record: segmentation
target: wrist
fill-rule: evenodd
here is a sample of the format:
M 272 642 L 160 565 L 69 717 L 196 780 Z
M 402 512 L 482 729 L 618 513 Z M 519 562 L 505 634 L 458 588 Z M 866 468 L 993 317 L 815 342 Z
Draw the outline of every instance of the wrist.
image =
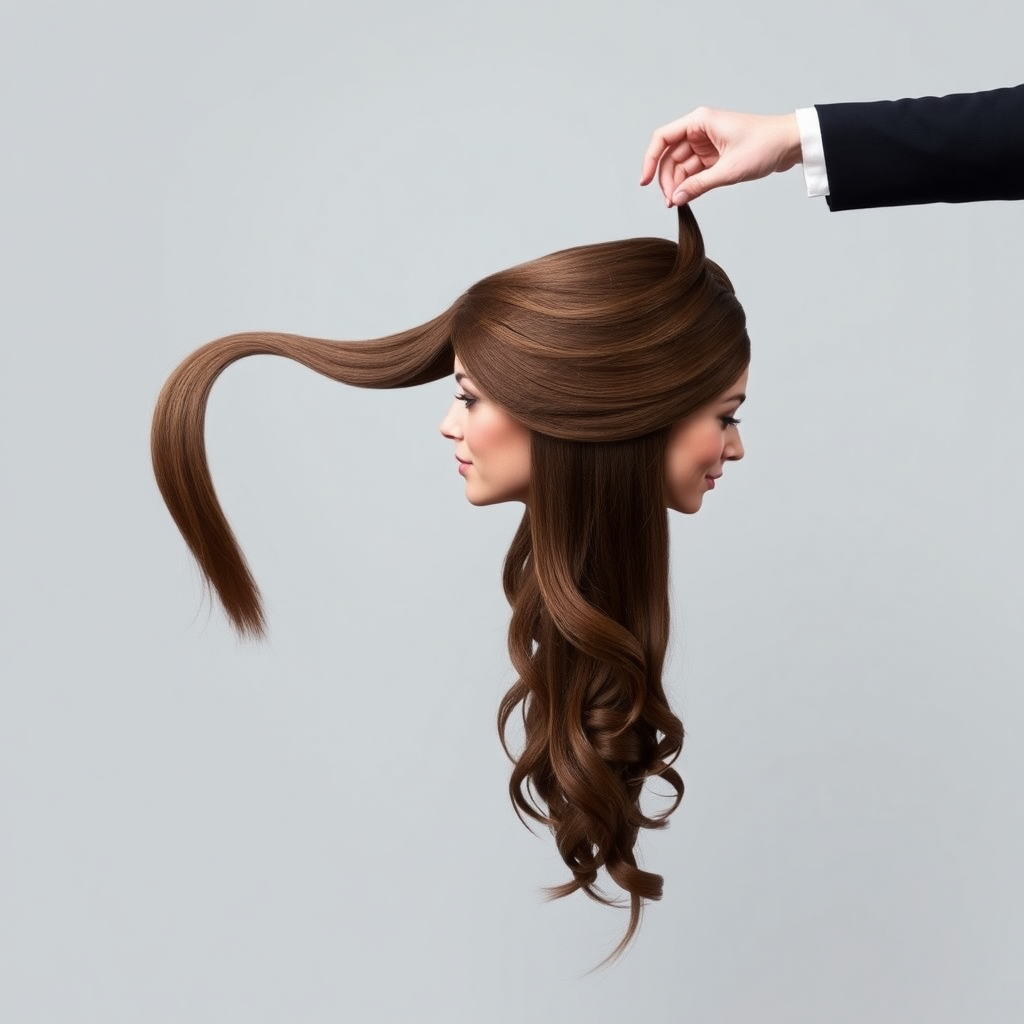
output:
M 796 113 L 791 113 L 784 115 L 778 115 L 777 120 L 779 135 L 778 151 L 780 155 L 776 170 L 781 172 L 789 170 L 797 164 L 802 162 L 801 132 Z

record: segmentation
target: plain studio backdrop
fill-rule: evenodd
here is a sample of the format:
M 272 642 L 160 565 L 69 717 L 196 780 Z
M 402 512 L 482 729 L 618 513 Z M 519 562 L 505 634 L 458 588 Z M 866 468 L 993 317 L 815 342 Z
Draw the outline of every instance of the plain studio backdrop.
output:
M 269 356 L 234 365 L 214 388 L 207 435 L 215 483 L 268 602 L 270 642 L 243 646 L 203 599 L 197 573 L 155 489 L 148 460 L 149 417 L 160 384 L 188 351 L 227 332 L 268 328 L 345 339 L 377 336 L 426 321 L 485 273 L 570 245 L 641 235 L 675 236 L 675 216 L 636 181 L 650 130 L 701 103 L 771 113 L 819 102 L 965 91 L 1018 83 L 1024 20 L 1019 4 L 875 2 L 841 10 L 809 3 L 389 2 L 21 3 L 2 7 L 3 526 L 0 745 L 0 1019 L 6 1024 L 293 1022 L 1002 1022 L 1024 1019 L 1024 826 L 1021 649 L 1024 426 L 1019 415 L 1024 205 L 1003 203 L 835 214 L 804 195 L 800 171 L 712 194 L 695 206 L 709 252 L 731 275 L 748 313 L 754 356 L 743 430 L 747 452 L 693 518 L 672 517 L 674 639 L 667 683 L 689 733 L 680 762 L 687 794 L 669 829 L 642 837 L 643 862 L 667 879 L 629 955 L 611 970 L 585 975 L 617 940 L 626 916 L 578 897 L 545 905 L 539 887 L 567 878 L 549 835 L 530 836 L 511 812 L 493 714 L 510 679 L 499 568 L 521 508 L 472 509 L 438 428 L 453 382 L 393 393 L 359 392 Z

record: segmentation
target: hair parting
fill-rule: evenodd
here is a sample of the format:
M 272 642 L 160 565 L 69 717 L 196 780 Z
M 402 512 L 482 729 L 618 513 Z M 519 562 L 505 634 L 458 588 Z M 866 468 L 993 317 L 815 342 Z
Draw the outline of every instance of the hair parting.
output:
M 368 388 L 407 388 L 449 375 L 457 355 L 479 388 L 531 431 L 529 499 L 505 560 L 502 581 L 511 610 L 507 649 L 517 678 L 498 706 L 500 740 L 513 763 L 508 791 L 519 818 L 547 825 L 571 877 L 547 891 L 552 899 L 580 891 L 602 904 L 629 907 L 629 925 L 605 964 L 620 955 L 638 931 L 644 902 L 662 898 L 663 876 L 639 867 L 635 850 L 641 829 L 662 829 L 683 797 L 683 781 L 673 765 L 683 746 L 684 728 L 669 706 L 662 679 L 669 635 L 669 538 L 664 466 L 669 429 L 720 395 L 748 366 L 749 346 L 743 311 L 723 270 L 707 258 L 690 207 L 679 207 L 679 243 L 649 237 L 567 249 L 489 276 L 471 287 L 444 313 L 420 327 L 376 340 L 344 342 L 273 333 L 236 334 L 208 344 L 188 357 L 169 378 L 157 401 L 152 430 L 153 465 L 162 496 L 200 568 L 240 635 L 261 636 L 266 626 L 259 590 L 214 491 L 204 446 L 204 417 L 210 391 L 219 374 L 238 358 L 258 354 L 283 355 L 341 383 Z M 640 797 L 648 779 L 662 778 L 673 794 L 659 814 L 644 814 Z M 523 723 L 521 750 L 512 751 L 508 734 L 514 717 Z M 608 896 L 598 885 L 601 870 L 626 897 Z

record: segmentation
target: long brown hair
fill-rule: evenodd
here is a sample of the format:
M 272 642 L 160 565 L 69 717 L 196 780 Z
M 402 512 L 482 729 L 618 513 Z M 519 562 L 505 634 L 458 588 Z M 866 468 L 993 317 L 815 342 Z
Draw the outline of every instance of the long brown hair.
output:
M 259 591 L 216 497 L 205 454 L 203 415 L 215 378 L 234 360 L 251 354 L 281 354 L 345 384 L 374 388 L 408 387 L 450 375 L 457 355 L 478 388 L 531 430 L 531 471 L 528 505 L 504 563 L 503 585 L 512 610 L 508 650 L 518 678 L 501 703 L 498 718 L 502 740 L 514 763 L 509 789 L 517 812 L 548 825 L 573 878 L 549 891 L 559 897 L 580 889 L 602 903 L 619 904 L 596 885 L 601 867 L 626 895 L 631 917 L 614 957 L 636 933 L 644 900 L 662 897 L 662 876 L 639 868 L 634 852 L 640 828 L 661 828 L 682 797 L 683 782 L 672 765 L 682 746 L 683 726 L 668 704 L 661 681 L 669 631 L 665 448 L 670 427 L 715 399 L 740 376 L 750 359 L 745 317 L 723 270 L 707 258 L 693 214 L 679 207 L 679 241 L 644 238 L 571 248 L 492 275 L 472 286 L 437 318 L 410 331 L 371 341 L 342 342 L 271 333 L 236 334 L 204 346 L 183 362 L 165 384 L 156 405 L 152 434 L 153 467 L 165 503 L 238 632 L 260 636 L 265 627 Z M 651 776 L 665 780 L 675 795 L 660 814 L 650 817 L 640 809 L 641 790 Z M 526 732 L 517 755 L 507 744 L 509 722 L 518 711 Z

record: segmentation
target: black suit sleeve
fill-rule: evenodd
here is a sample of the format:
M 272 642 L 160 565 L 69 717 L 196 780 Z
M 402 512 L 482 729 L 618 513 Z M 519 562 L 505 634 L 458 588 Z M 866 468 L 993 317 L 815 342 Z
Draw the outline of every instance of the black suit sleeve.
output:
M 832 211 L 941 202 L 953 203 L 1000 199 L 1024 199 L 1024 85 L 978 93 L 893 101 L 817 105 L 830 193 L 827 201 Z

